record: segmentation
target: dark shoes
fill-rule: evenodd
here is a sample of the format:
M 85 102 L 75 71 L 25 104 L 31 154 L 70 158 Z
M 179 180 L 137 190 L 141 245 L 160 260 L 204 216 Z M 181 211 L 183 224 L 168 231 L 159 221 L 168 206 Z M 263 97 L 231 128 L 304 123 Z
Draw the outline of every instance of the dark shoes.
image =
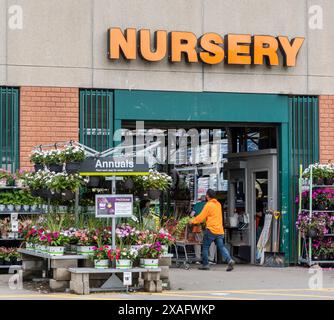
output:
M 197 269 L 201 270 L 210 270 L 209 265 L 202 265 L 202 266 Z
M 226 271 L 232 271 L 234 269 L 235 261 L 234 260 L 230 260 L 230 262 L 228 264 Z

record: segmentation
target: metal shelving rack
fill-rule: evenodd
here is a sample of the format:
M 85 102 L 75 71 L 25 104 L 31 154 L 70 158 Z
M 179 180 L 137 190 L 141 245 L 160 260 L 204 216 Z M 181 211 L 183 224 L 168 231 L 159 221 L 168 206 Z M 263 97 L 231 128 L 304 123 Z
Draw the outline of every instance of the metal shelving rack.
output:
M 310 166 L 310 177 L 307 182 L 302 176 L 303 174 L 303 167 L 304 166 L 300 165 L 299 184 L 299 204 L 298 215 L 303 211 L 309 212 L 309 217 L 311 218 L 314 212 L 321 212 L 334 213 L 334 211 L 328 210 L 313 210 L 312 196 L 312 192 L 314 188 L 326 188 L 330 187 L 334 188 L 334 185 L 331 186 L 327 185 L 313 185 L 313 165 Z M 298 239 L 298 264 L 306 264 L 310 266 L 318 264 L 334 264 L 334 260 L 313 260 L 312 238 L 302 235 L 299 230 Z M 302 191 L 309 191 L 309 209 L 302 208 Z M 334 237 L 333 233 L 325 234 L 324 237 Z
M 4 211 L 0 212 L 0 218 L 3 216 L 10 216 L 11 220 L 12 220 L 14 215 L 19 215 L 17 216 L 24 215 L 38 215 L 44 213 L 41 211 Z M 14 243 L 13 246 L 17 247 L 17 243 L 21 243 L 24 239 L 20 238 L 11 237 L 9 238 L 0 238 L 0 246 L 6 246 L 7 248 L 7 243 Z M 18 190 L 22 190 L 22 188 L 21 187 L 13 186 L 1 186 L 0 188 L 0 192 L 4 191 L 13 190 L 11 191 Z M 13 267 L 18 267 L 14 265 L 2 265 L 1 264 L 0 269 L 9 269 Z M 18 232 L 13 232 L 14 234 Z

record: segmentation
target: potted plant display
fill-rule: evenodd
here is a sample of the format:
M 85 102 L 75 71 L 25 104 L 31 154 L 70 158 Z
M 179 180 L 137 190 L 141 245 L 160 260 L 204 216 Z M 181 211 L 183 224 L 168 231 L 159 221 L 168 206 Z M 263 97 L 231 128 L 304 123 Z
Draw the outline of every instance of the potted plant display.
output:
M 162 256 L 166 256 L 168 254 L 169 246 L 173 244 L 175 242 L 175 238 L 167 231 L 161 228 L 156 238 L 158 242 L 159 241 L 160 242 L 162 250 Z
M 66 164 L 65 170 L 66 168 L 67 173 L 73 174 L 74 173 L 78 173 L 80 169 L 81 162 L 83 162 L 84 161 L 86 157 L 84 149 L 78 146 L 75 146 L 71 145 L 66 147 L 63 151 L 63 158 Z
M 150 169 L 148 175 L 142 176 L 134 177 L 134 184 L 136 189 L 140 191 L 140 190 L 147 191 L 148 195 L 150 199 L 154 200 L 159 198 L 161 194 L 161 192 L 166 190 L 171 186 L 172 182 L 172 178 L 166 174 L 164 173 L 160 173 L 156 170 Z
M 64 255 L 65 251 L 65 247 L 69 242 L 70 239 L 61 231 L 55 231 L 57 232 L 52 232 L 45 234 L 46 238 L 47 238 L 48 248 L 48 253 L 53 256 Z
M 99 246 L 95 247 L 94 245 L 93 249 L 94 247 L 93 255 L 92 253 L 91 258 L 94 262 L 94 267 L 98 269 L 105 269 L 109 268 L 109 255 L 108 257 L 109 251 L 110 251 L 109 246 Z
M 75 236 L 78 240 L 77 245 L 77 253 L 80 255 L 91 255 L 94 253 L 97 242 L 97 237 L 93 232 L 86 229 L 82 229 L 84 230 L 78 230 L 75 232 Z
M 126 247 L 121 247 L 114 250 L 110 250 L 108 254 L 110 260 L 112 261 L 116 260 L 116 268 L 119 269 L 131 269 L 132 267 L 133 262 L 136 258 L 137 257 L 137 253 L 136 251 Z
M 4 265 L 4 263 L 5 253 L 7 248 L 1 247 L 0 248 L 0 265 Z
M 62 172 L 63 168 L 63 163 L 64 161 L 62 151 L 58 149 L 54 149 L 56 150 L 51 150 L 44 152 L 44 161 L 47 166 L 51 172 L 53 172 L 57 173 Z
M 43 151 L 39 150 L 35 150 L 31 153 L 30 158 L 30 162 L 34 164 L 34 168 L 36 172 L 40 170 L 43 170 L 44 168 L 45 161 L 44 160 L 44 155 Z
M 0 169 L 0 187 L 5 187 L 7 184 L 7 180 L 8 176 L 10 173 L 3 169 Z
M 140 259 L 140 266 L 146 269 L 155 269 L 159 267 L 159 259 L 161 255 L 162 252 L 161 243 L 158 241 L 150 245 L 145 245 L 138 251 L 138 255 Z

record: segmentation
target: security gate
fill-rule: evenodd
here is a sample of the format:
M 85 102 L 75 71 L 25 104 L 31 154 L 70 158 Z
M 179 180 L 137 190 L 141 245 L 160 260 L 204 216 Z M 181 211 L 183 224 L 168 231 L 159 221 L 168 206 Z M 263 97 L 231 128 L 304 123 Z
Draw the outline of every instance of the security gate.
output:
M 14 172 L 19 168 L 19 90 L 15 88 L 0 87 L 0 92 L 0 168 L 2 168 L 9 171 Z

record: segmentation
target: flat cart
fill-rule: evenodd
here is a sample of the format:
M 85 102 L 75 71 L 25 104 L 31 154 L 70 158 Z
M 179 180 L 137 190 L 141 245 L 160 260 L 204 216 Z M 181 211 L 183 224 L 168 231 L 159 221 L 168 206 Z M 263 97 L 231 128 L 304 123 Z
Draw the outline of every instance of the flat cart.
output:
M 174 245 L 175 251 L 175 257 L 173 260 L 178 268 L 182 267 L 186 270 L 190 270 L 190 264 L 201 261 L 201 258 L 196 258 L 195 249 L 196 244 L 202 246 L 202 241 L 201 237 L 196 236 L 202 233 L 193 233 L 191 227 L 192 226 L 187 225 L 184 234 L 178 239 L 176 241 Z M 192 248 L 194 250 L 189 250 Z

